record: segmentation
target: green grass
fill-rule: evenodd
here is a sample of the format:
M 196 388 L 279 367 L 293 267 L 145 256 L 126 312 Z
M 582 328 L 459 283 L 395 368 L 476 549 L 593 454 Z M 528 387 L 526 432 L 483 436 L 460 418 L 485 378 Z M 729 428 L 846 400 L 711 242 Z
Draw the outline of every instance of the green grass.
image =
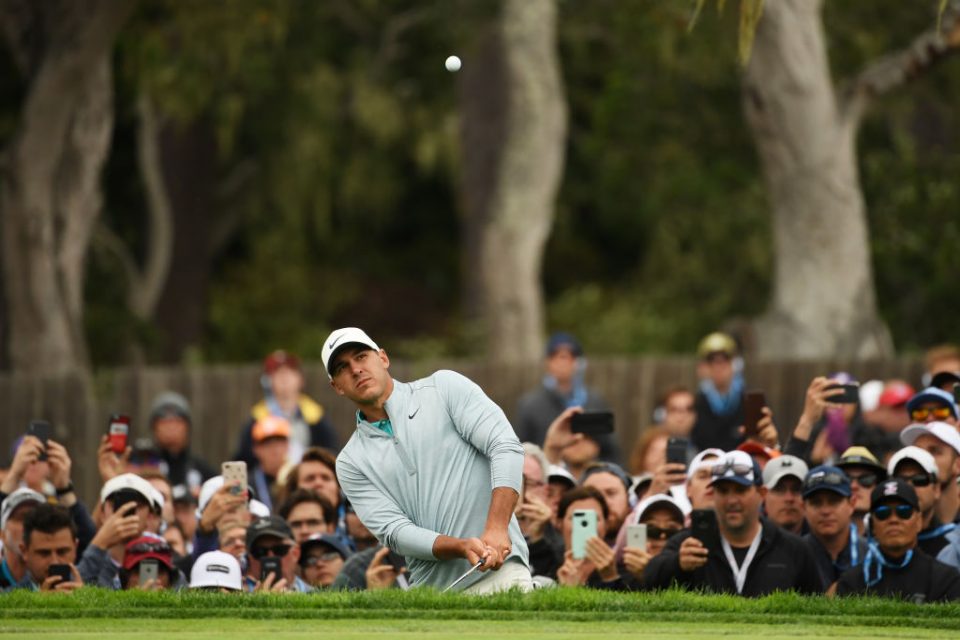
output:
M 922 605 L 872 598 L 831 599 L 780 593 L 759 599 L 669 591 L 660 593 L 611 593 L 580 589 L 545 590 L 525 595 L 510 593 L 489 597 L 442 595 L 430 590 L 272 595 L 227 595 L 191 592 L 174 593 L 114 592 L 88 588 L 74 594 L 40 594 L 21 591 L 0 595 L 0 635 L 57 637 L 136 636 L 140 640 L 176 633 L 178 637 L 227 636 L 232 640 L 294 637 L 323 630 L 336 637 L 439 638 L 612 638 L 640 635 L 675 639 L 711 636 L 773 638 L 786 637 L 955 637 L 960 629 L 960 604 Z

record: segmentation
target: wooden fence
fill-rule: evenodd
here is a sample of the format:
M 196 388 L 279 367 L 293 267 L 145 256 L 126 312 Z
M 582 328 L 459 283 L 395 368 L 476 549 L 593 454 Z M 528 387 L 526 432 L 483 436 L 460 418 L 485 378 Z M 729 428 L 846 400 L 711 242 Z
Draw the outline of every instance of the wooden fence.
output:
M 190 401 L 193 414 L 192 450 L 215 465 L 229 457 L 235 448 L 240 428 L 248 418 L 250 409 L 261 397 L 258 365 L 233 365 L 229 366 L 122 368 L 98 373 L 91 384 L 76 376 L 50 379 L 0 374 L 0 458 L 9 460 L 11 443 L 24 431 L 30 419 L 44 419 L 53 423 L 55 438 L 67 446 L 74 461 L 74 479 L 82 498 L 94 500 L 99 486 L 95 452 L 111 412 L 127 413 L 133 417 L 132 437 L 149 437 L 146 422 L 153 397 L 165 390 L 182 392 Z M 679 384 L 695 388 L 695 361 L 689 357 L 592 358 L 587 374 L 587 383 L 606 398 L 616 414 L 617 432 L 625 456 L 641 431 L 649 425 L 658 395 L 668 387 Z M 923 368 L 919 358 L 869 362 L 817 361 L 752 363 L 745 368 L 748 387 L 764 389 L 782 433 L 793 425 L 801 412 L 805 388 L 814 376 L 840 370 L 849 371 L 861 380 L 901 378 L 917 385 Z M 441 368 L 454 369 L 475 380 L 512 420 L 520 395 L 540 382 L 540 364 L 513 367 L 495 366 L 476 361 L 392 362 L 391 372 L 399 380 L 415 379 Z M 343 442 L 349 437 L 354 421 L 354 411 L 349 402 L 333 393 L 321 365 L 306 365 L 307 392 L 324 405 Z

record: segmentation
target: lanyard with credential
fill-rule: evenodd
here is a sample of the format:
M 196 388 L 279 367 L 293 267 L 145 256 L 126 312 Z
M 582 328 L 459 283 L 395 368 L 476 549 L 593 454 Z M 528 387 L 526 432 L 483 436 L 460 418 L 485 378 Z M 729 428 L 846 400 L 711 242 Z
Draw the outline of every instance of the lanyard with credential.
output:
M 762 526 L 750 546 L 742 565 L 738 567 L 731 546 L 725 537 L 721 536 L 721 542 L 724 553 L 733 573 L 738 594 L 742 594 L 748 570 L 754 559 L 759 547 L 762 533 Z
M 858 531 L 855 524 L 850 524 L 850 536 L 849 540 L 851 561 L 850 563 L 850 567 L 854 567 L 859 564 Z

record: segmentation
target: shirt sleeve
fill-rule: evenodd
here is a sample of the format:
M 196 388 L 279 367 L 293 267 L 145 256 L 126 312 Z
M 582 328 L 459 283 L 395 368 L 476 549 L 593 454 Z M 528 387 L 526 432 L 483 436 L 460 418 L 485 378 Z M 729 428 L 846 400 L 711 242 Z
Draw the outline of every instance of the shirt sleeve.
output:
M 353 465 L 345 455 L 341 454 L 336 461 L 337 478 L 344 492 L 360 519 L 382 544 L 406 556 L 428 561 L 437 561 L 432 550 L 439 533 L 416 525 L 406 516 L 397 504 L 386 495 L 378 490 L 368 481 L 363 473 Z
M 490 460 L 492 488 L 508 487 L 520 493 L 524 459 L 523 449 L 517 436 L 501 408 L 486 396 L 478 385 L 461 375 L 451 371 L 440 371 L 435 374 L 435 382 L 457 431 L 463 438 Z

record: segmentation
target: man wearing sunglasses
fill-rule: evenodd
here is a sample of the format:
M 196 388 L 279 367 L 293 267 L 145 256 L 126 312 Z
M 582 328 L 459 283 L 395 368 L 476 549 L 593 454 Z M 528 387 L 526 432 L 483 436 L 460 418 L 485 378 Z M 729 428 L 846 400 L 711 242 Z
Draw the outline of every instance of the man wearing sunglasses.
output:
M 914 446 L 908 446 L 897 452 L 889 461 L 888 468 L 890 476 L 903 480 L 911 484 L 917 495 L 922 528 L 918 535 L 919 545 L 922 550 L 929 555 L 935 557 L 948 542 L 945 535 L 957 527 L 952 523 L 942 523 L 937 516 L 935 508 L 940 496 L 940 486 L 937 480 L 937 466 L 933 456 L 926 451 Z
M 956 427 L 958 423 L 958 408 L 952 394 L 937 387 L 930 386 L 924 389 L 913 396 L 907 403 L 907 410 L 912 423 L 945 422 Z
M 380 542 L 406 557 L 413 584 L 445 589 L 455 584 L 459 590 L 479 594 L 514 588 L 532 590 L 527 546 L 514 513 L 521 485 L 525 452 L 504 413 L 474 382 L 452 371 L 438 371 L 427 377 L 407 383 L 392 379 L 388 354 L 358 327 L 337 329 L 323 342 L 322 357 L 334 390 L 357 406 L 356 429 L 337 459 L 336 468 L 341 487 L 359 517 Z M 568 418 L 574 407 L 562 414 Z
M 686 531 L 671 537 L 662 553 L 650 560 L 644 573 L 644 585 L 650 588 L 667 588 L 674 584 L 687 588 L 757 597 L 777 591 L 794 590 L 806 594 L 821 593 L 824 587 L 812 553 L 802 539 L 760 518 L 761 505 L 767 489 L 762 486 L 762 475 L 758 464 L 744 451 L 732 451 L 726 453 L 713 468 L 714 501 L 718 528 L 713 534 L 701 535 L 703 541 Z
M 960 599 L 960 572 L 936 560 L 918 549 L 918 538 L 922 525 L 918 496 L 913 487 L 903 479 L 892 478 L 877 485 L 871 496 L 870 523 L 873 539 L 862 565 L 848 569 L 838 580 L 835 591 L 837 595 L 865 594 L 900 598 L 920 603 Z
M 825 585 L 831 585 L 848 569 L 862 563 L 867 550 L 867 539 L 858 533 L 856 525 L 852 523 L 855 499 L 853 495 L 850 481 L 841 468 L 825 465 L 816 467 L 806 475 L 803 485 L 803 501 L 805 516 L 811 530 L 804 538 L 813 553 Z
M 291 529 L 283 519 L 276 516 L 256 518 L 248 527 L 246 543 L 248 556 L 248 566 L 244 581 L 245 591 L 296 592 L 309 592 L 313 589 L 296 574 L 301 549 L 296 545 Z M 271 566 L 276 564 L 279 558 L 279 571 L 271 571 Z
M 960 508 L 960 489 L 958 489 L 957 480 L 960 473 L 960 434 L 954 426 L 945 422 L 929 422 L 921 424 L 914 424 L 901 431 L 900 440 L 905 445 L 913 445 L 925 450 L 933 456 L 937 463 L 941 494 L 936 507 L 937 516 L 943 522 L 955 522 Z
M 854 510 L 852 521 L 857 527 L 859 536 L 865 535 L 865 517 L 869 510 L 870 499 L 872 491 L 879 481 L 886 479 L 887 472 L 870 450 L 861 446 L 853 446 L 844 451 L 836 466 L 845 472 L 850 480 Z

